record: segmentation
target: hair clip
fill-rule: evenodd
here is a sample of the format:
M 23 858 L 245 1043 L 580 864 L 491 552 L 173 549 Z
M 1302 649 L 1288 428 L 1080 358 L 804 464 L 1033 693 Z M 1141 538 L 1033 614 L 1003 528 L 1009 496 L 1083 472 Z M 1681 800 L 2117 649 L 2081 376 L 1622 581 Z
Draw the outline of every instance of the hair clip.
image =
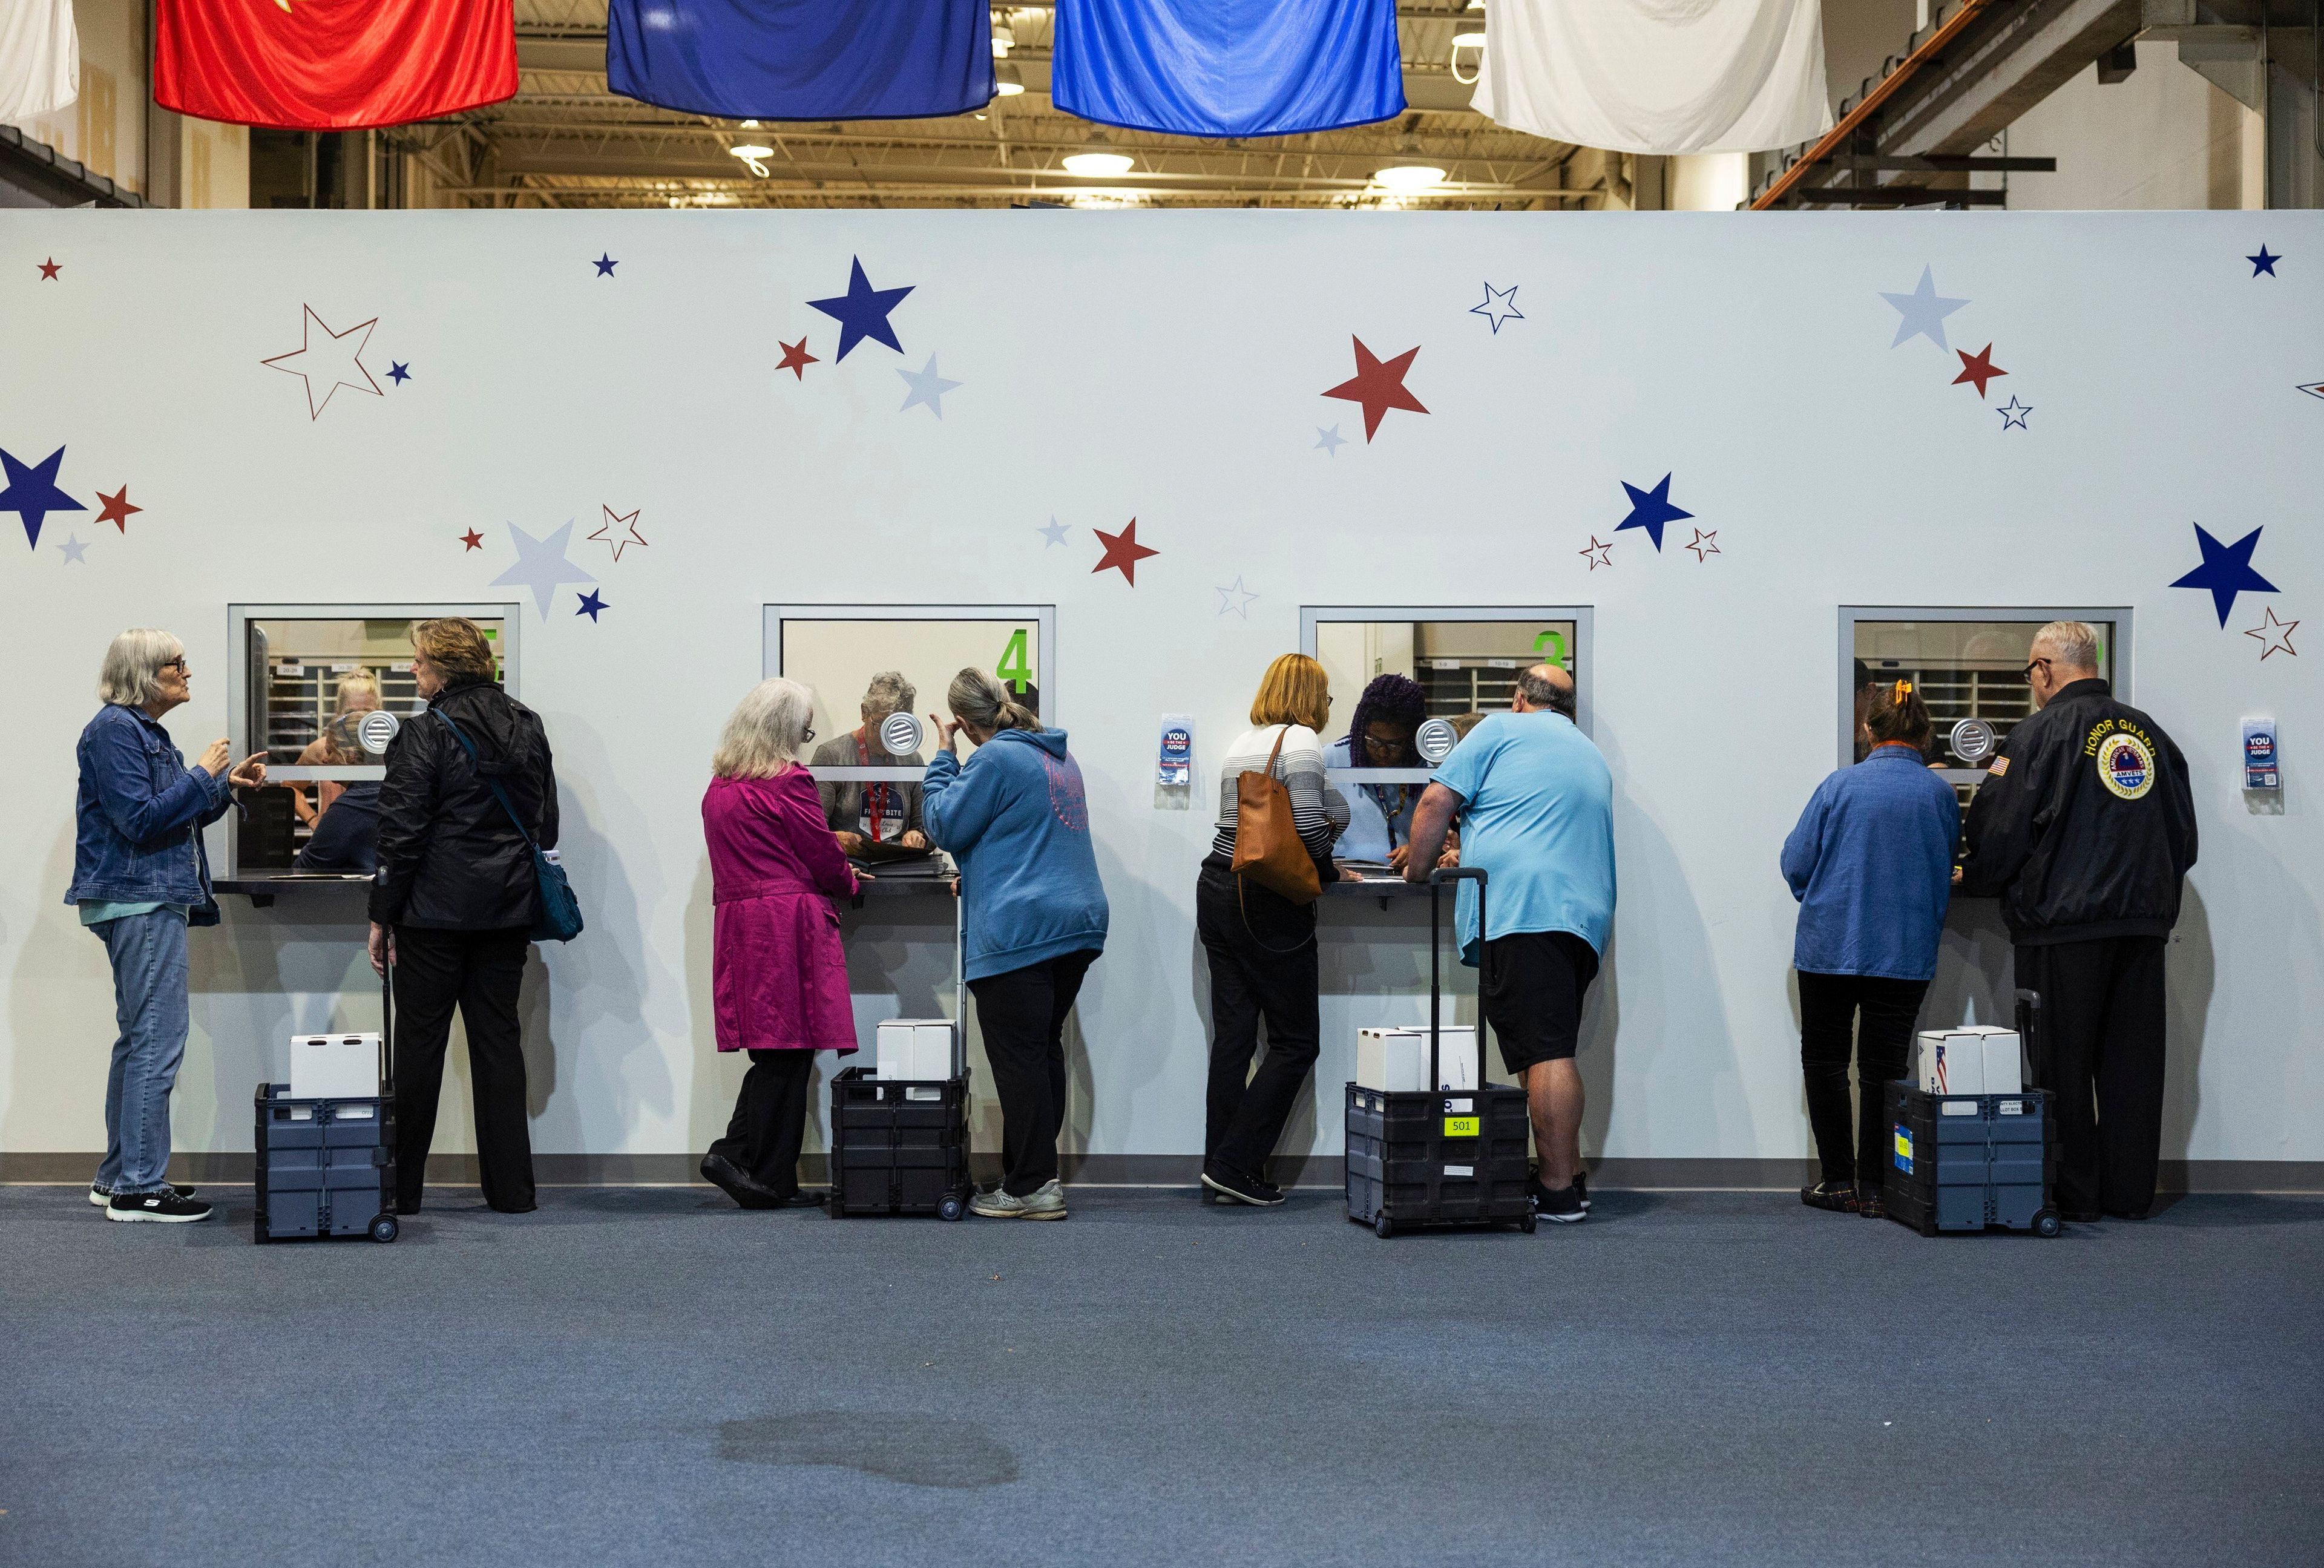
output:
M 1892 699 L 1894 704 L 1900 705 L 1912 692 L 1914 688 L 1912 681 L 1901 679 L 1895 683 Z

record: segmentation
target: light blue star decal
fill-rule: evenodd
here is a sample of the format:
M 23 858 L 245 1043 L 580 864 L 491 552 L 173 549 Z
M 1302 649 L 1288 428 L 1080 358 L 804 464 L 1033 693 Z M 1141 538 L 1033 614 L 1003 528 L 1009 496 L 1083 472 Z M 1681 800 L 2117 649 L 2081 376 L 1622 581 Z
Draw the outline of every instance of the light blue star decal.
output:
M 1248 605 L 1259 595 L 1245 588 L 1242 576 L 1239 575 L 1231 586 L 1216 588 L 1221 596 L 1219 613 L 1222 615 L 1231 612 L 1248 621 Z
M 2003 416 L 2005 430 L 2011 428 L 2026 429 L 2026 417 L 2033 410 L 2031 405 L 2024 405 L 2015 395 L 2008 404 L 1999 406 L 1994 410 Z
M 1045 549 L 1063 544 L 1069 530 L 1067 525 L 1062 525 L 1052 516 L 1047 525 L 1036 530 L 1045 538 Z
M 897 374 L 906 381 L 910 390 L 899 412 L 907 411 L 917 404 L 925 404 L 938 419 L 942 417 L 941 398 L 944 393 L 960 387 L 964 383 L 943 378 L 937 372 L 936 355 L 932 355 L 923 370 L 917 373 L 899 367 Z
M 1349 443 L 1338 434 L 1338 426 L 1334 426 L 1328 429 L 1318 428 L 1318 441 L 1314 445 L 1315 448 L 1324 449 L 1328 455 L 1335 458 L 1337 447 Z
M 85 556 L 88 546 L 69 534 L 68 540 L 55 547 L 65 556 L 67 564 L 86 564 Z
M 1525 318 L 1514 305 L 1513 297 L 1518 286 L 1515 285 L 1505 291 L 1495 291 L 1488 281 L 1484 285 L 1487 299 L 1479 305 L 1471 307 L 1469 313 L 1480 314 L 1488 318 L 1496 337 L 1500 325 L 1506 320 Z
M 545 539 L 538 539 L 512 522 L 507 527 L 519 554 L 517 563 L 491 582 L 492 586 L 518 585 L 531 588 L 539 613 L 545 617 L 558 586 L 567 583 L 596 583 L 595 576 L 567 560 L 566 552 L 575 524 L 570 521 Z
M 1950 353 L 1943 324 L 1945 318 L 1971 301 L 1967 300 L 1941 297 L 1935 294 L 1931 266 L 1924 265 L 1923 273 L 1915 291 L 1909 294 L 1882 293 L 1881 298 L 1899 310 L 1901 318 L 1891 347 L 1898 346 L 1915 336 L 1926 337 L 1941 349 Z

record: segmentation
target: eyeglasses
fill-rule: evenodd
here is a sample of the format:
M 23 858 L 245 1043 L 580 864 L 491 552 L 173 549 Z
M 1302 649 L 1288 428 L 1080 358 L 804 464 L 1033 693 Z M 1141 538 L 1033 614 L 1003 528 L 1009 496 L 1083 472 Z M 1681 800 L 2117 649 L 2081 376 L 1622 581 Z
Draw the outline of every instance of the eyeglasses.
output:
M 183 655 L 160 664 L 158 669 L 163 670 L 175 669 L 182 675 L 190 674 L 190 667 Z
M 816 732 L 810 726 L 802 733 L 802 743 L 816 739 Z
M 2053 661 L 2048 659 L 2038 658 L 2031 660 L 2021 672 L 2021 677 L 2026 683 L 2031 684 L 2035 668 L 2048 665 Z

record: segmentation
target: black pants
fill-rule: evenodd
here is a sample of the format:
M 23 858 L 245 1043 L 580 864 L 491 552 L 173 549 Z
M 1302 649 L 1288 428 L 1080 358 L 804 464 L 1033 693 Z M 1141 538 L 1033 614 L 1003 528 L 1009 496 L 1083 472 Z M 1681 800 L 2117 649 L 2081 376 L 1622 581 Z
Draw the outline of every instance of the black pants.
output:
M 526 1075 L 518 1005 L 530 937 L 527 930 L 451 931 L 407 927 L 395 927 L 396 1064 L 399 1201 L 406 1210 L 420 1204 L 435 1128 L 454 1008 L 458 1008 L 468 1045 L 481 1184 L 487 1204 L 503 1212 L 521 1213 L 536 1206 L 526 1106 Z
M 750 1061 L 726 1133 L 709 1147 L 708 1153 L 726 1159 L 775 1199 L 788 1199 L 798 1191 L 797 1168 L 804 1140 L 814 1052 L 807 1049 L 754 1049 L 747 1052 Z
M 2060 1163 L 2054 1202 L 2062 1212 L 2145 1215 L 2156 1189 L 2164 1084 L 2165 1023 L 2164 938 L 2142 936 L 2015 948 L 2016 985 L 2040 992 L 2042 1025 L 2030 1054 L 2038 1086 L 2053 1092 Z
M 1002 1189 L 1016 1197 L 1028 1195 L 1059 1176 L 1057 1141 L 1062 1129 L 1066 1087 L 1062 1031 L 1087 971 L 1099 954 L 1088 949 L 967 982 L 976 1001 L 979 1024 L 1003 1114 Z
M 1869 1191 L 1880 1187 L 1886 1167 L 1885 1084 L 1905 1075 L 1914 1022 L 1929 982 L 1882 977 L 1828 974 L 1798 972 L 1802 1021 L 1802 1060 L 1809 1113 L 1824 1182 L 1840 1186 L 1855 1181 Z M 1855 1138 L 1850 1138 L 1849 1075 L 1852 1044 L 1857 1068 L 1858 1111 Z
M 1238 1175 L 1265 1179 L 1268 1162 L 1302 1093 L 1320 1051 L 1319 975 L 1314 908 L 1293 903 L 1250 881 L 1239 890 L 1232 872 L 1205 865 L 1197 885 L 1197 933 L 1208 956 L 1213 1026 L 1206 1109 L 1205 1159 Z M 1255 1073 L 1260 1019 L 1267 1024 L 1268 1047 Z

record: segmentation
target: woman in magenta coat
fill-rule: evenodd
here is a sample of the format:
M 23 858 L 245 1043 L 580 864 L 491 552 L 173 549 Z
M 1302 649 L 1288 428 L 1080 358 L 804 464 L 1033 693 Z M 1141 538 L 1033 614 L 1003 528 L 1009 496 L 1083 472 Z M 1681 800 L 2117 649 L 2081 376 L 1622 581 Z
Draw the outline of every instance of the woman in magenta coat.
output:
M 858 1048 L 835 898 L 855 893 L 858 881 L 827 826 L 818 791 L 797 756 L 810 738 L 811 694 L 798 683 L 773 678 L 753 688 L 735 709 L 722 736 L 702 809 L 714 881 L 713 997 L 717 1049 L 747 1051 L 751 1060 L 728 1130 L 708 1150 L 700 1171 L 746 1209 L 820 1202 L 799 1189 L 796 1169 L 804 1138 L 811 1065 L 817 1048 L 849 1053 Z

